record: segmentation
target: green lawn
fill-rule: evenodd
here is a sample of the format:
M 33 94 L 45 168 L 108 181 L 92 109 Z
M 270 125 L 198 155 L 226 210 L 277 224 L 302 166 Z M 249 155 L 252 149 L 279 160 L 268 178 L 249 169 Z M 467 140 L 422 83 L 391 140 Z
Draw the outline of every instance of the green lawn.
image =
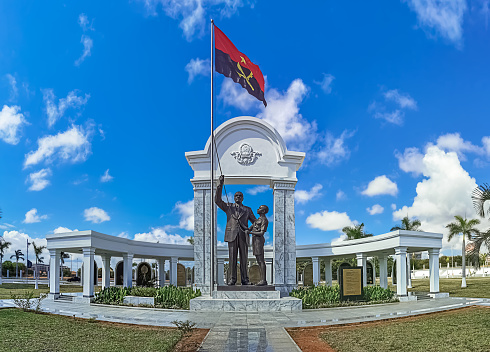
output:
M 321 334 L 321 338 L 339 352 L 377 351 L 382 352 L 394 351 L 427 352 L 435 352 L 490 351 L 490 336 L 489 332 L 490 320 L 490 308 L 473 307 L 472 308 L 416 317 L 414 318 L 362 325 L 354 327 L 341 327 L 333 329 Z
M 453 297 L 467 297 L 486 298 L 490 298 L 490 277 L 481 277 L 477 278 L 467 278 L 467 288 L 461 288 L 461 278 L 440 278 L 440 292 L 448 292 Z M 416 279 L 412 281 L 412 288 L 408 291 L 418 291 L 429 292 L 429 279 Z
M 176 343 L 180 340 L 181 336 L 179 330 L 159 327 L 139 327 L 132 325 L 115 325 L 107 323 L 54 315 L 37 314 L 16 309 L 0 309 L 0 351 L 16 352 L 45 351 L 119 351 L 172 351 Z
M 7 283 L 3 283 L 0 287 L 0 299 L 11 299 L 11 293 L 18 294 L 16 295 L 22 294 L 27 291 L 34 291 L 35 293 L 34 297 L 39 297 L 40 293 L 49 293 L 49 288 L 46 284 L 40 285 L 38 290 L 34 290 L 35 284 L 21 284 Z M 78 292 L 82 292 L 83 290 L 82 286 L 78 285 L 60 285 L 60 289 L 62 293 Z M 101 288 L 96 288 L 96 293 Z

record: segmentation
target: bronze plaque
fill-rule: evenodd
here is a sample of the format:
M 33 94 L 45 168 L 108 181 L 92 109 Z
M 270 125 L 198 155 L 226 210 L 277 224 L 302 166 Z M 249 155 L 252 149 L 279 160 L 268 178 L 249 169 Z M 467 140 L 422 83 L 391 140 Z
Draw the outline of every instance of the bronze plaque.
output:
M 361 295 L 362 291 L 362 270 L 357 269 L 343 269 L 343 296 L 357 296 Z
M 177 286 L 186 286 L 186 274 L 185 267 L 183 264 L 179 263 L 177 265 Z

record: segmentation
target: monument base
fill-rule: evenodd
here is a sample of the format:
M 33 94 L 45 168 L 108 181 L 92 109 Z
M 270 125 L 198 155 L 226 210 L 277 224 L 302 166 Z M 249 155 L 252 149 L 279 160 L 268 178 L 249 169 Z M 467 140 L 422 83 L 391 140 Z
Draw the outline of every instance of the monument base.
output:
M 302 300 L 297 298 L 289 297 L 281 297 L 281 292 L 275 290 L 273 286 L 264 286 L 260 287 L 248 286 L 239 287 L 233 286 L 219 286 L 217 291 L 213 291 L 212 296 L 201 296 L 190 300 L 190 311 L 240 311 L 247 312 L 270 311 L 285 311 L 289 312 L 302 310 Z

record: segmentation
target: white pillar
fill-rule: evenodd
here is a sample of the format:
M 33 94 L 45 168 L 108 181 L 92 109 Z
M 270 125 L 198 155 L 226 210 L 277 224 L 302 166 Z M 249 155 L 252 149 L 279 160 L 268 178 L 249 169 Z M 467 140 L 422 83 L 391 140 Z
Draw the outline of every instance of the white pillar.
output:
M 362 266 L 363 280 L 363 287 L 367 286 L 367 269 L 366 271 L 367 265 L 367 256 L 363 253 L 358 253 L 356 254 L 357 264 L 358 266 Z
M 178 257 L 171 257 L 170 260 L 170 284 L 176 286 L 177 286 L 177 269 Z
M 407 281 L 406 277 L 407 273 L 406 263 L 407 247 L 396 247 L 395 250 L 396 261 L 397 273 L 397 295 L 402 296 L 407 296 Z
M 438 293 L 439 291 L 439 255 L 440 249 L 436 248 L 435 248 L 428 250 L 429 254 L 429 262 L 430 284 L 430 292 L 433 293 Z
M 124 266 L 123 273 L 123 286 L 126 287 L 132 287 L 132 272 L 133 254 L 131 253 L 124 253 L 123 256 L 123 268 Z
M 379 260 L 380 278 L 380 287 L 385 288 L 385 289 L 388 288 L 388 279 L 387 260 L 387 256 L 385 255 L 383 256 L 378 256 Z
M 447 262 L 447 267 L 446 278 L 449 278 L 449 268 L 450 264 L 448 263 Z M 485 276 L 484 271 L 484 265 L 483 268 L 483 276 Z
M 159 258 L 157 259 L 158 265 L 158 283 L 159 287 L 161 287 L 165 286 L 165 259 L 163 258 Z
M 58 298 L 60 294 L 60 283 L 59 279 L 60 261 L 60 250 L 51 249 L 49 250 L 50 258 L 50 276 L 49 280 L 50 284 L 50 295 L 54 299 Z
M 408 288 L 412 288 L 411 275 L 411 254 L 409 253 L 407 253 L 407 286 Z
M 325 285 L 330 286 L 332 286 L 332 262 L 331 258 L 327 257 L 323 259 L 325 266 Z
M 224 271 L 224 258 L 217 258 L 217 284 L 219 285 L 223 285 L 225 284 Z
M 105 287 L 110 287 L 110 265 L 111 257 L 108 255 L 104 255 L 106 256 L 101 256 L 102 262 L 102 289 L 107 288 Z
M 94 296 L 94 262 L 95 248 L 89 247 L 85 247 L 87 248 L 82 248 L 83 256 L 84 271 L 83 292 L 83 297 L 87 297 L 90 298 Z
M 266 279 L 269 285 L 272 285 L 273 283 L 272 278 L 273 280 L 273 258 L 265 258 L 266 268 Z
M 320 278 L 320 267 L 319 258 L 317 257 L 312 257 L 313 269 L 313 285 L 316 286 L 319 284 Z

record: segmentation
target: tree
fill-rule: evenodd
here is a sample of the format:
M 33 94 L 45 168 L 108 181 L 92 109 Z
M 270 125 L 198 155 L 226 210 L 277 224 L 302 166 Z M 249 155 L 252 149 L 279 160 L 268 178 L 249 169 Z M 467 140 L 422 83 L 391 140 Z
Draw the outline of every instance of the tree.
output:
M 466 271 L 465 254 L 466 250 L 465 245 L 465 238 L 468 238 L 468 240 L 472 240 L 472 235 L 478 235 L 480 231 L 474 227 L 480 223 L 479 219 L 474 219 L 468 220 L 458 215 L 455 216 L 456 221 L 450 223 L 445 227 L 449 229 L 448 238 L 448 242 L 455 236 L 461 233 L 463 237 L 462 248 L 462 283 L 461 287 L 466 287 Z
M 70 255 L 68 253 L 61 251 L 60 254 L 60 269 L 61 281 L 63 278 L 63 264 L 65 263 L 64 259 L 70 258 Z
M 372 234 L 366 233 L 364 230 L 364 223 L 359 224 L 361 225 L 347 226 L 342 229 L 342 230 L 347 236 L 347 240 L 360 239 L 360 238 L 371 237 L 374 235 Z
M 18 263 L 19 259 L 22 260 L 24 260 L 24 255 L 21 251 L 20 249 L 13 252 L 16 254 L 12 255 L 11 255 L 10 259 L 16 258 L 16 277 L 18 277 Z
M 36 271 L 34 272 L 35 276 L 35 289 L 38 289 L 38 262 L 41 263 L 43 262 L 44 258 L 39 256 L 41 255 L 43 250 L 46 249 L 46 246 L 37 246 L 34 241 L 32 243 L 34 251 L 36 262 Z
M 490 201 L 490 187 L 488 184 L 484 184 L 477 187 L 472 193 L 472 198 L 475 209 L 478 215 L 483 218 L 490 213 L 490 206 L 486 212 L 485 211 L 484 206 L 486 201 Z M 480 250 L 482 245 L 485 244 L 488 250 L 490 248 L 490 229 L 485 232 L 481 232 L 475 236 L 474 241 L 474 246 L 470 254 L 474 258 L 480 258 Z M 479 265 L 479 259 L 478 262 L 478 267 Z
M 187 242 L 192 245 L 194 245 L 194 237 L 191 237 L 187 239 Z
M 401 221 L 401 226 L 398 226 L 392 227 L 390 231 L 400 230 L 415 231 L 422 231 L 422 230 L 418 228 L 421 226 L 421 221 L 415 218 L 412 222 L 407 215 L 406 217 L 405 216 Z
M 3 259 L 5 250 L 8 249 L 11 244 L 11 242 L 5 241 L 1 235 L 0 237 L 0 284 L 2 284 L 2 280 L 3 264 Z M 1 217 L 1 210 L 0 212 L 0 219 Z

